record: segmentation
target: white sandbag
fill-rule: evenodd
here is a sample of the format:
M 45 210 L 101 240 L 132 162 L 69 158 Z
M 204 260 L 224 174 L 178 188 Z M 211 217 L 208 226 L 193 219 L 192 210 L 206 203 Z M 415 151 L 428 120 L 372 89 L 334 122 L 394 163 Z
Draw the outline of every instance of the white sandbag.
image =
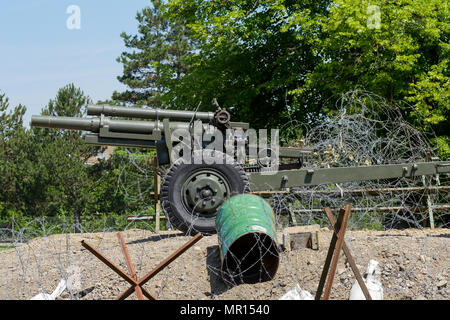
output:
M 372 300 L 383 300 L 384 297 L 383 292 L 383 288 L 380 279 L 380 273 L 378 267 L 378 262 L 374 260 L 370 260 L 367 269 L 366 274 L 367 272 L 367 278 L 363 279 L 369 292 L 371 296 Z M 365 297 L 356 279 L 351 290 L 349 300 L 365 300 Z
M 66 280 L 62 279 L 59 283 L 57 287 L 53 292 L 52 294 L 42 293 L 37 294 L 37 295 L 30 299 L 31 300 L 54 300 L 62 294 L 62 293 L 66 288 Z
M 304 290 L 302 290 L 300 286 L 297 284 L 294 288 L 289 291 L 278 300 L 314 300 L 314 297 L 308 291 Z

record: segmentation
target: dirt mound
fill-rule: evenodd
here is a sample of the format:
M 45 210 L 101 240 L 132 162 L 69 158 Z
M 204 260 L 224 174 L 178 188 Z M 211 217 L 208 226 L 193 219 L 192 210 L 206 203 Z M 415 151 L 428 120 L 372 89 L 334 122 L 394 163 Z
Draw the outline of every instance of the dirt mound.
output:
M 123 269 L 128 270 L 115 232 L 108 233 L 55 235 L 37 239 L 0 252 L 0 273 L 0 299 L 29 299 L 40 292 L 51 293 L 70 267 L 78 268 L 79 280 L 77 293 L 65 291 L 58 299 L 113 299 L 128 287 L 126 282 L 81 246 L 80 241 L 84 239 Z M 278 272 L 273 280 L 262 283 L 230 286 L 223 282 L 220 272 L 220 260 L 217 236 L 205 237 L 146 284 L 145 288 L 159 299 L 278 299 L 298 283 L 302 289 L 315 293 L 326 256 L 332 232 L 323 227 L 319 235 L 320 250 L 303 249 L 282 253 Z M 450 273 L 450 229 L 423 230 L 409 229 L 405 230 L 375 231 L 347 231 L 346 240 L 360 270 L 363 274 L 370 259 L 374 259 L 379 262 L 385 299 L 450 299 L 450 285 L 448 281 Z M 178 232 L 165 232 L 157 233 L 141 230 L 128 230 L 122 232 L 138 275 L 142 276 L 190 239 Z M 348 299 L 351 287 L 355 279 L 343 254 L 339 262 L 330 299 Z M 128 299 L 136 299 L 134 294 Z

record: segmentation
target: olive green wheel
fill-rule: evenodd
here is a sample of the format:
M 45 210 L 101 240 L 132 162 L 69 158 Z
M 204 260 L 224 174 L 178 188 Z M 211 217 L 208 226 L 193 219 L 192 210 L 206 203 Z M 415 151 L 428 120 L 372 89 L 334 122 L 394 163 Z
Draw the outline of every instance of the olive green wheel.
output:
M 241 167 L 233 161 L 226 162 L 225 155 L 220 153 L 223 158 L 222 164 L 208 164 L 203 161 L 201 164 L 187 164 L 181 159 L 173 164 L 164 178 L 161 189 L 161 199 L 162 207 L 166 216 L 169 220 L 172 226 L 188 234 L 192 235 L 200 232 L 203 234 L 212 234 L 217 232 L 216 229 L 215 219 L 218 210 L 225 200 L 234 195 L 248 192 L 248 179 L 245 173 Z

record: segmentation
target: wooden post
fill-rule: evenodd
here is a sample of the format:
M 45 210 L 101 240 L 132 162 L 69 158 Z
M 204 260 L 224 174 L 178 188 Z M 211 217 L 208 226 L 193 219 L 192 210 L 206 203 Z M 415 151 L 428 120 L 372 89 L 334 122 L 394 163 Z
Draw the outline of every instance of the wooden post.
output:
M 329 300 L 331 289 L 335 274 L 338 262 L 340 251 L 343 250 L 348 259 L 360 285 L 367 300 L 371 300 L 370 295 L 350 253 L 344 239 L 347 226 L 351 210 L 351 205 L 346 205 L 344 209 L 341 208 L 337 221 L 335 221 L 330 209 L 326 207 L 325 212 L 328 216 L 333 229 L 333 233 L 329 248 L 316 294 L 315 300 L 319 300 L 322 298 L 324 300 Z M 324 293 L 323 298 L 322 293 Z
M 338 262 L 340 253 L 344 242 L 344 238 L 351 208 L 348 204 L 345 209 L 345 214 L 343 209 L 340 214 L 343 215 L 343 219 L 338 218 L 339 228 L 339 232 L 337 235 L 337 240 L 333 256 L 331 262 L 330 267 L 330 271 L 328 275 L 327 281 L 325 286 L 323 299 L 328 300 L 330 295 L 331 289 L 335 275 Z
M 343 244 L 342 248 L 346 257 L 355 276 L 361 289 L 362 289 L 363 293 L 365 296 L 366 300 L 372 300 L 372 299 L 363 279 L 361 275 L 353 257 L 350 252 L 350 250 L 346 244 L 345 240 L 343 240 Z M 336 221 L 332 213 L 330 208 L 325 208 L 324 210 L 332 226 L 334 233 L 339 232 L 338 225 L 337 227 Z
M 161 206 L 159 197 L 160 191 L 160 178 L 157 172 L 158 166 L 158 160 L 156 154 L 153 161 L 154 167 L 154 189 L 155 209 L 155 231 L 157 234 L 160 230 L 160 216 Z
M 428 212 L 430 224 L 431 229 L 433 229 L 435 228 L 434 221 L 433 207 L 432 205 L 431 198 L 430 194 L 427 194 L 427 200 Z
M 290 202 L 288 207 L 290 219 L 291 220 L 290 222 L 292 226 L 297 226 L 297 221 L 296 221 L 293 209 L 293 207 L 291 203 Z
M 431 229 L 434 229 L 434 218 L 433 209 L 430 192 L 430 188 L 432 184 L 432 178 L 431 176 L 429 177 L 425 177 L 424 181 L 426 182 L 426 186 L 425 184 L 426 189 L 427 205 L 429 218 L 430 224 Z M 431 161 L 431 153 L 429 150 L 426 155 L 426 159 L 428 163 L 429 162 Z

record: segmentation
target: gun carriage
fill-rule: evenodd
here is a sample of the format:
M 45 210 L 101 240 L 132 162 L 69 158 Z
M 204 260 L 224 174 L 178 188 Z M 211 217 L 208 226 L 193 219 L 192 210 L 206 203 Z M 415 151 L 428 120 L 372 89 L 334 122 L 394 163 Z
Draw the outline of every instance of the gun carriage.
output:
M 248 123 L 232 122 L 230 115 L 226 110 L 218 108 L 216 112 L 203 112 L 95 105 L 90 105 L 87 109 L 87 115 L 98 117 L 85 118 L 42 116 L 32 116 L 31 126 L 86 131 L 85 143 L 103 146 L 107 145 L 140 148 L 155 148 L 159 165 L 170 166 L 161 184 L 161 195 L 162 209 L 174 227 L 188 233 L 216 233 L 215 219 L 218 210 L 225 200 L 235 195 L 251 191 L 280 190 L 287 188 L 333 183 L 395 178 L 450 173 L 450 161 L 435 161 L 350 167 L 316 168 L 307 165 L 313 150 L 309 148 L 301 148 L 279 147 L 275 153 L 269 147 L 265 150 L 257 149 L 258 155 L 264 150 L 265 157 L 258 157 L 256 162 L 238 162 L 236 152 L 232 156 L 219 152 L 214 152 L 214 159 L 219 161 L 211 162 L 205 154 L 211 155 L 205 140 L 197 141 L 195 135 L 196 130 L 201 134 L 214 132 L 208 136 L 221 137 L 224 144 L 229 131 L 233 134 L 234 144 L 239 143 L 239 139 L 243 140 L 247 152 L 251 147 L 242 132 L 250 128 Z M 194 158 L 198 156 L 200 162 L 188 163 L 181 157 L 185 149 L 179 147 L 188 144 Z M 265 171 L 268 158 L 277 160 L 277 170 Z M 187 132 L 191 138 L 184 142 L 177 134 L 177 130 Z M 291 163 L 282 163 L 281 159 L 292 159 Z

